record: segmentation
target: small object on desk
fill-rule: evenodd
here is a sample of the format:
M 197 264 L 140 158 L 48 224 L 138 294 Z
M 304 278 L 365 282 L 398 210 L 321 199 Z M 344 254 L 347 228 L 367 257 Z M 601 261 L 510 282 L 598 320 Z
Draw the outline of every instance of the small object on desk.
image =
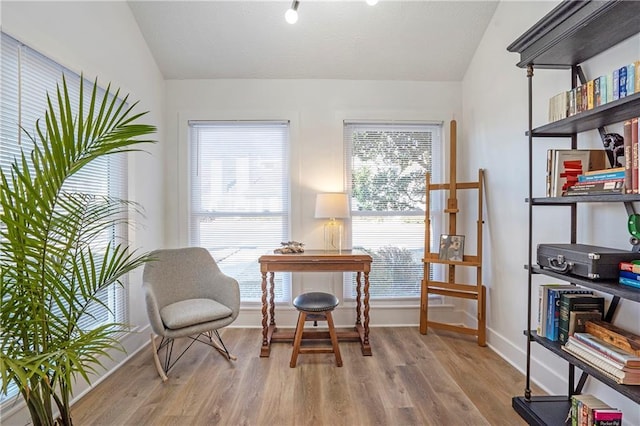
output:
M 299 242 L 295 241 L 289 241 L 287 242 L 281 242 L 282 247 L 274 250 L 275 255 L 276 254 L 302 253 L 304 253 L 304 243 Z

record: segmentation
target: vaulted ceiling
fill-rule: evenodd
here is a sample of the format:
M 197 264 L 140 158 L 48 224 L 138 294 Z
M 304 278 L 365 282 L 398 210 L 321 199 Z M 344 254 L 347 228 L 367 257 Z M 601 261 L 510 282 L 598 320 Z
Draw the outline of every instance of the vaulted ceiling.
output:
M 376 6 L 368 6 L 364 0 L 339 1 L 299 0 L 299 21 L 292 25 L 285 22 L 284 13 L 292 4 L 288 1 L 166 1 L 128 0 L 129 5 L 145 39 L 165 79 L 219 79 L 223 78 L 278 79 L 323 79 L 457 81 L 461 79 L 494 12 L 498 2 L 478 0 L 466 1 L 410 1 L 380 0 Z

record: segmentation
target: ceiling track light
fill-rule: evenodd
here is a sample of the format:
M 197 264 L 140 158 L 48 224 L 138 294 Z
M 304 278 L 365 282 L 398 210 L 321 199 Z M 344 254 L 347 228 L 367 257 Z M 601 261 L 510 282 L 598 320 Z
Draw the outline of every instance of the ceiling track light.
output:
M 285 20 L 290 24 L 294 24 L 296 23 L 298 19 L 298 15 L 297 10 L 299 5 L 299 1 L 298 0 L 294 0 L 290 9 L 287 10 L 285 14 Z

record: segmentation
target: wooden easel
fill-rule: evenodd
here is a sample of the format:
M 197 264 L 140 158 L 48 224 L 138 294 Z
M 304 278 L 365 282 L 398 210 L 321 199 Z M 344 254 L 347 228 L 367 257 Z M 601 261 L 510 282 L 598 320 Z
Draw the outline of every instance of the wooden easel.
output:
M 458 183 L 456 177 L 456 146 L 457 132 L 456 121 L 452 120 L 450 126 L 451 141 L 450 146 L 450 183 L 434 184 L 430 183 L 430 173 L 426 174 L 425 240 L 424 273 L 421 289 L 420 318 L 420 334 L 427 334 L 428 327 L 447 330 L 476 336 L 478 345 L 486 347 L 486 288 L 482 284 L 482 227 L 483 187 L 484 173 L 483 169 L 478 169 L 478 182 L 468 182 Z M 478 199 L 477 226 L 477 243 L 475 256 L 464 254 L 462 261 L 441 260 L 438 252 L 431 252 L 431 236 L 430 201 L 432 191 L 447 190 L 449 194 L 444 212 L 448 217 L 448 235 L 457 235 L 457 213 L 459 212 L 457 194 L 457 190 L 476 190 Z M 468 299 L 477 301 L 477 328 L 471 328 L 464 325 L 437 322 L 428 320 L 428 294 L 436 294 L 444 296 Z M 461 283 L 456 281 L 456 267 L 471 267 L 476 269 L 476 284 Z M 430 279 L 432 264 L 448 264 L 446 281 L 434 281 Z M 465 251 L 469 251 L 469 247 L 465 247 Z

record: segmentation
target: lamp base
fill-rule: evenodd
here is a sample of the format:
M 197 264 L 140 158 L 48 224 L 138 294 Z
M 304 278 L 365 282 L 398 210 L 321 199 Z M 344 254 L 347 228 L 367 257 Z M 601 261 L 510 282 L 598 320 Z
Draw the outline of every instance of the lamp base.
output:
M 343 236 L 343 226 L 339 223 L 334 220 L 329 222 L 324 225 L 324 251 L 336 251 L 340 253 L 342 252 L 343 242 L 342 244 Z

